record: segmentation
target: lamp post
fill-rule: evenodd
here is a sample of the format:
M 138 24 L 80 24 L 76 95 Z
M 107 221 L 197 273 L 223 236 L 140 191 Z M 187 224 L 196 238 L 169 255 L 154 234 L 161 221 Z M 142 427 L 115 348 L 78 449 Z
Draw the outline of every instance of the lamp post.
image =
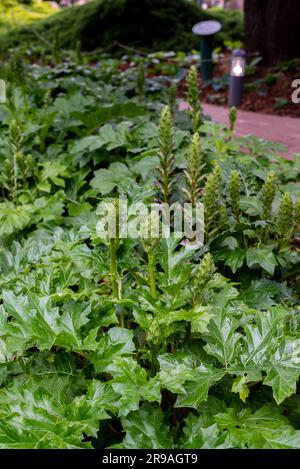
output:
M 213 40 L 214 36 L 221 28 L 221 23 L 214 21 L 210 20 L 208 21 L 203 21 L 194 25 L 192 29 L 193 33 L 200 36 L 200 66 L 201 76 L 204 83 L 211 80 L 213 75 L 213 64 L 212 60 L 213 44 Z
M 242 102 L 244 84 L 244 80 L 246 63 L 246 54 L 244 50 L 240 49 L 235 49 L 232 54 L 231 66 L 230 77 L 229 90 L 228 103 L 229 107 L 235 106 L 238 107 Z

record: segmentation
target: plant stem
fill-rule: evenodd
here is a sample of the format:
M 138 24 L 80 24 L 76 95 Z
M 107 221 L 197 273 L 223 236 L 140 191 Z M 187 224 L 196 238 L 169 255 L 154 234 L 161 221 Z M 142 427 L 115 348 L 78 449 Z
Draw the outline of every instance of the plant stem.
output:
M 119 300 L 121 296 L 120 289 L 120 285 L 118 281 L 117 262 L 117 239 L 111 237 L 110 242 L 110 273 L 111 283 L 113 294 L 113 298 Z M 121 327 L 125 327 L 124 315 L 125 314 L 121 311 L 118 316 L 119 316 L 119 326 Z
M 154 298 L 157 298 L 157 293 L 155 275 L 155 271 L 156 259 L 154 254 L 152 253 L 148 253 L 148 270 L 149 274 L 150 286 L 151 293 Z
M 167 163 L 165 163 L 164 173 L 163 182 L 163 188 L 164 198 L 164 202 L 167 203 L 169 202 L 169 181 L 168 174 Z
M 197 132 L 198 128 L 198 113 L 195 109 L 193 112 L 193 124 L 194 132 Z
M 151 363 L 150 376 L 153 377 L 156 375 L 157 371 L 157 355 L 156 351 L 152 348 L 151 349 Z
M 17 157 L 16 152 L 13 152 L 13 187 L 12 189 L 13 199 L 15 199 L 17 195 Z

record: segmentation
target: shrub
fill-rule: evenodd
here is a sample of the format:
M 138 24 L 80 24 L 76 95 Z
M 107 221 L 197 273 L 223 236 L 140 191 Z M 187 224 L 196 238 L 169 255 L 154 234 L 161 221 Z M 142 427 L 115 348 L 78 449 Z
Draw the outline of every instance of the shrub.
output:
M 9 35 L 3 35 L 0 39 L 0 45 L 4 50 L 21 42 L 35 42 L 40 41 L 38 35 L 43 34 L 49 41 L 53 41 L 59 35 L 59 46 L 66 48 L 73 48 L 79 40 L 83 50 L 91 50 L 109 45 L 116 41 L 146 50 L 190 50 L 198 46 L 199 39 L 191 32 L 192 26 L 197 22 L 208 19 L 220 19 L 224 25 L 224 29 L 215 44 L 220 45 L 224 38 L 231 40 L 241 39 L 242 29 L 242 17 L 231 12 L 221 12 L 217 9 L 212 13 L 204 12 L 198 7 L 184 0 L 122 0 L 96 0 L 85 5 L 66 9 L 42 21 L 37 24 L 17 29 Z

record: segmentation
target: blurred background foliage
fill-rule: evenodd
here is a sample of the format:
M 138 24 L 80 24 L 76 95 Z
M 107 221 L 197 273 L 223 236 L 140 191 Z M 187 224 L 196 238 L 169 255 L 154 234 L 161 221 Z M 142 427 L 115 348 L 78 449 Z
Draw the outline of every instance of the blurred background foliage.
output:
M 1 3 L 0 48 L 4 51 L 20 43 L 31 45 L 40 42 L 44 37 L 44 44 L 56 42 L 57 47 L 69 48 L 77 48 L 79 42 L 82 50 L 92 50 L 102 47 L 106 47 L 115 41 L 147 51 L 154 50 L 176 50 L 189 51 L 198 47 L 199 40 L 191 31 L 192 26 L 199 21 L 209 19 L 216 19 L 222 22 L 222 30 L 216 38 L 216 46 L 222 46 L 225 41 L 240 41 L 243 36 L 243 16 L 240 11 L 226 10 L 219 8 L 203 10 L 197 5 L 186 0 L 119 0 L 95 0 L 82 5 L 56 10 L 51 3 L 25 0 L 21 3 L 16 0 L 5 0 Z

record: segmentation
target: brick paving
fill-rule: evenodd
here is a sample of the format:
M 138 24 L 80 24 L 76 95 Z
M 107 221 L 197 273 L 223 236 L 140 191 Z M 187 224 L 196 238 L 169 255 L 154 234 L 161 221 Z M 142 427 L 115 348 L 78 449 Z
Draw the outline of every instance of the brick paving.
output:
M 277 142 L 283 145 L 287 148 L 286 156 L 290 156 L 297 152 L 300 158 L 300 118 L 295 118 L 283 116 L 276 116 L 251 112 L 248 111 L 238 110 L 235 132 L 236 136 L 243 136 L 248 134 L 252 134 L 260 138 Z M 228 108 L 203 103 L 203 107 L 204 113 L 211 116 L 212 120 L 219 123 L 227 125 L 228 123 Z M 182 101 L 179 106 L 179 110 L 184 110 L 188 106 L 186 102 Z

